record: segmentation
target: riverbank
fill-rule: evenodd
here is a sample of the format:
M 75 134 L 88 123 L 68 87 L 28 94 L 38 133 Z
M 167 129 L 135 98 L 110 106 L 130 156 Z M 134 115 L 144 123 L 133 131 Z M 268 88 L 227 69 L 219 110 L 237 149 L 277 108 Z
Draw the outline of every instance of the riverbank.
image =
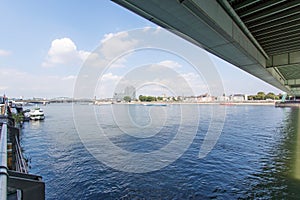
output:
M 117 102 L 119 103 L 111 102 L 95 102 L 95 105 L 101 105 L 114 104 L 118 104 L 122 105 L 124 104 L 143 105 L 150 105 L 148 104 L 155 105 L 163 105 L 161 104 L 170 105 L 186 104 L 189 105 L 193 104 L 204 105 L 219 105 L 230 106 L 249 105 L 262 105 L 266 106 L 267 105 L 271 106 L 275 106 L 276 101 L 253 101 L 235 102 L 194 102 L 171 102 L 157 101 L 155 102 Z
M 300 101 L 290 101 L 286 102 L 276 102 L 275 106 L 278 107 L 300 107 Z

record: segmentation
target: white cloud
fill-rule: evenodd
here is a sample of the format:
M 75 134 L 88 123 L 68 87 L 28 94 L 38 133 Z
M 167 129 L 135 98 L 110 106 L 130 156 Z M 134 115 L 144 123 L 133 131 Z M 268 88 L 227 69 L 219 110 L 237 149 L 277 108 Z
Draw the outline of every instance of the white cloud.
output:
M 143 32 L 146 32 L 152 29 L 154 27 L 148 26 L 147 26 L 143 28 Z
M 102 38 L 101 41 L 102 44 L 106 42 L 114 37 L 127 37 L 128 35 L 128 33 L 124 31 L 120 31 L 122 32 L 112 33 L 104 34 L 103 40 Z
M 155 32 L 153 33 L 157 34 L 161 32 L 162 30 L 163 32 L 163 28 L 159 26 L 157 26 Z
M 0 93 L 1 94 L 3 94 L 4 93 L 7 88 L 8 90 L 8 87 L 6 86 L 0 86 L 0 91 L 3 93 Z
M 101 79 L 98 84 L 95 93 L 96 96 L 101 98 L 112 97 L 114 92 L 116 92 L 115 90 L 116 88 L 117 82 L 118 84 L 122 77 L 114 74 L 110 72 L 105 74 L 101 77 Z
M 107 33 L 109 34 L 104 34 L 103 39 L 101 39 L 101 42 L 100 40 L 101 44 L 104 43 L 115 36 L 117 34 L 111 33 Z
M 91 55 L 91 53 L 86 51 L 80 50 L 79 52 L 78 50 L 78 55 L 80 59 L 84 61 L 85 60 Z
M 68 76 L 62 77 L 62 80 L 72 80 L 76 79 L 76 76 L 72 75 L 70 75 Z
M 190 73 L 181 74 L 180 76 L 184 77 L 184 79 L 188 81 L 192 81 L 199 80 L 200 79 L 201 81 L 200 76 L 199 75 L 195 73 L 189 72 Z
M 19 71 L 19 70 L 8 68 L 1 68 L 0 73 L 0 79 L 2 80 L 11 79 L 11 75 L 14 75 L 14 77 L 21 77 L 26 75 L 27 73 Z
M 122 68 L 126 67 L 127 58 L 126 57 L 122 57 L 118 59 L 109 66 L 109 67 L 114 68 Z
M 137 89 L 137 96 L 142 95 L 160 96 L 164 95 L 164 94 L 168 96 L 172 96 L 174 95 L 170 89 L 168 87 L 161 83 L 154 82 L 152 83 L 146 84 L 138 88 Z
M 196 95 L 201 94 L 207 92 L 208 87 L 207 86 L 207 85 L 200 75 L 196 73 L 190 72 L 189 73 L 185 73 L 180 75 L 181 76 L 185 79 L 195 93 Z
M 104 35 L 99 44 L 101 46 L 92 52 L 85 52 L 76 50 L 74 47 L 77 47 L 74 45 L 70 45 L 72 52 L 77 51 L 81 59 L 87 58 L 85 61 L 84 66 L 93 67 L 97 68 L 99 71 L 102 67 L 117 68 L 124 68 L 127 61 L 127 56 L 125 55 L 121 56 L 126 52 L 133 51 L 138 45 L 138 40 L 131 38 L 128 32 L 119 32 L 115 33 L 109 33 Z
M 49 50 L 46 58 L 42 65 L 42 66 L 47 67 L 49 67 L 57 65 L 63 65 L 61 64 L 68 65 L 80 65 L 90 54 L 90 52 L 85 51 L 81 50 L 77 50 L 77 48 L 74 42 L 69 38 L 62 38 L 60 39 L 56 39 L 52 41 L 51 46 Z
M 38 74 L 29 73 L 14 69 L 10 68 L 2 68 L 0 71 L 0 76 L 1 82 L 5 83 L 9 83 L 9 85 L 0 85 L 0 94 L 4 92 L 10 97 L 26 96 L 26 98 L 37 97 L 44 97 L 49 98 L 59 96 L 68 96 L 72 97 L 73 95 L 74 84 L 76 77 L 71 75 L 63 77 L 61 76 L 37 75 Z M 11 80 L 11 74 L 15 75 L 14 76 L 14 81 Z
M 174 69 L 182 67 L 182 65 L 174 61 L 170 60 L 164 60 L 166 61 L 162 61 L 157 64 L 160 65 L 161 65 Z
M 128 32 L 124 32 L 111 33 L 105 34 L 101 40 L 100 41 L 100 47 L 98 48 L 93 52 L 88 54 L 89 57 L 86 61 L 87 66 L 91 67 L 92 66 L 98 68 L 105 67 L 109 65 L 109 68 L 124 68 L 127 61 L 127 55 L 122 55 L 126 52 L 134 51 L 134 49 L 138 47 L 138 40 L 131 38 Z
M 102 81 L 118 81 L 122 78 L 120 76 L 114 75 L 111 73 L 107 73 L 102 76 Z
M 7 50 L 0 49 L 0 56 L 7 56 L 11 55 L 11 51 L 7 51 Z
M 102 47 L 101 47 L 100 51 L 104 58 L 111 61 L 121 55 L 122 53 L 133 50 L 137 47 L 138 43 L 138 41 L 134 39 L 130 38 L 130 37 L 127 32 L 119 32 L 117 33 L 110 33 L 105 35 L 101 42 Z

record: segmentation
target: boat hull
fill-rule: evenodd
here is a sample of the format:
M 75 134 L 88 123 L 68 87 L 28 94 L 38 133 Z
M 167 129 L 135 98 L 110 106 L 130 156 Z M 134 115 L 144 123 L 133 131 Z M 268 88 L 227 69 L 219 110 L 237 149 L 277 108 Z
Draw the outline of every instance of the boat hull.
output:
M 45 116 L 30 116 L 30 120 L 44 120 L 45 118 Z
M 39 108 L 36 108 L 34 109 L 29 112 L 29 116 L 30 120 L 44 120 L 45 118 L 43 110 Z

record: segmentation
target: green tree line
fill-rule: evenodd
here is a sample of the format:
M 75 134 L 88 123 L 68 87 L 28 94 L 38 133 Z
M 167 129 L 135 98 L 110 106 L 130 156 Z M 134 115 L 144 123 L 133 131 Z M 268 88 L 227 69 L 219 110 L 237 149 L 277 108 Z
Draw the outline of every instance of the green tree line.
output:
M 140 95 L 139 98 L 140 101 L 145 102 L 157 101 L 157 98 L 152 96 L 148 96 Z
M 277 100 L 281 99 L 282 95 L 280 94 L 277 95 L 271 92 L 270 92 L 266 94 L 263 92 L 259 92 L 255 95 L 250 95 L 248 96 L 248 100 L 264 100 L 268 99 Z

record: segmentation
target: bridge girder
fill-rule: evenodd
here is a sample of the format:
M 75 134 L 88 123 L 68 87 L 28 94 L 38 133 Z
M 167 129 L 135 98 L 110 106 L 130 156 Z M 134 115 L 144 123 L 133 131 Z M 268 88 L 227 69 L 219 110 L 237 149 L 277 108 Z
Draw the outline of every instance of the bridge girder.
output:
M 300 85 L 298 85 L 298 79 L 300 79 L 300 17 L 300 1 L 295 1 L 281 0 L 277 1 L 251 0 L 212 0 L 208 1 L 192 0 L 141 0 L 137 1 L 133 0 L 111 0 L 117 3 L 160 26 L 170 30 L 174 30 L 179 32 L 189 38 L 197 45 L 201 47 L 247 72 L 259 78 L 284 91 L 300 96 Z

